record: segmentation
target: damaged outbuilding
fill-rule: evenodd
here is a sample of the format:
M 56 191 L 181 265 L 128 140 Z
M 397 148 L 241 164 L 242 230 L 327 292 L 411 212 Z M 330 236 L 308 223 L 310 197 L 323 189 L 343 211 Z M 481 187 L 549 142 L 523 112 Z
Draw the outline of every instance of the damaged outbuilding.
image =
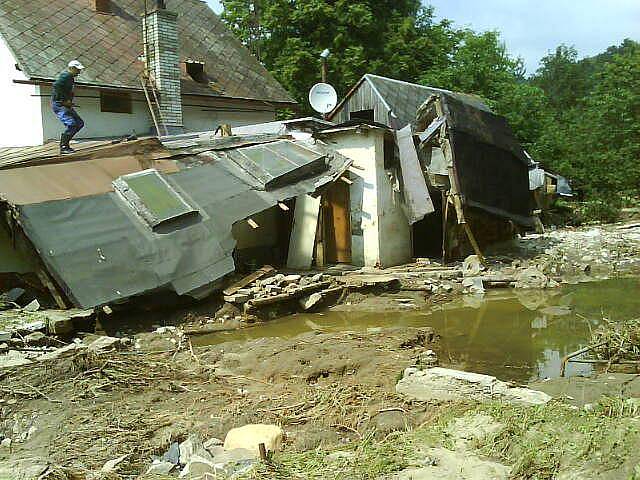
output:
M 254 271 L 266 264 L 298 271 L 338 264 L 382 268 L 405 264 L 419 257 L 460 258 L 474 252 L 482 262 L 483 247 L 533 227 L 529 181 L 529 160 L 504 118 L 494 114 L 475 97 L 367 75 L 331 115 L 334 119 L 350 118 L 338 124 L 310 118 L 248 126 L 221 138 L 212 132 L 146 139 L 116 144 L 94 142 L 62 160 L 47 147 L 4 153 L 0 161 L 0 192 L 4 216 L 0 247 L 6 253 L 0 261 L 0 272 L 5 278 L 32 276 L 50 291 L 60 307 L 93 307 L 122 302 L 136 296 L 163 291 L 200 298 L 223 286 L 228 274 Z
M 247 233 L 236 228 L 239 239 L 234 238 L 234 223 L 249 222 L 256 238 L 261 238 L 260 224 L 251 217 L 278 206 L 288 209 L 284 202 L 309 195 L 317 195 L 342 175 L 352 162 L 317 142 L 296 141 L 275 135 L 217 138 L 210 134 L 166 138 L 163 143 L 154 138 L 115 145 L 102 145 L 66 158 L 39 158 L 31 153 L 28 164 L 0 171 L 0 189 L 3 207 L 2 250 L 7 252 L 0 261 L 0 274 L 16 274 L 16 258 L 24 259 L 20 272 L 29 273 L 34 269 L 61 304 L 86 308 L 119 302 L 141 294 L 164 290 L 200 298 L 213 290 L 217 281 L 236 269 L 233 254 L 237 244 L 248 243 Z

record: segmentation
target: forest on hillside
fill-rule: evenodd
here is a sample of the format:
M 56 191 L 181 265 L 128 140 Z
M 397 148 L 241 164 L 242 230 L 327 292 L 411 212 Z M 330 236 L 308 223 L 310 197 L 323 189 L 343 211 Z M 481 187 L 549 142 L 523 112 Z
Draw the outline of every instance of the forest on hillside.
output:
M 580 59 L 574 47 L 561 45 L 540 60 L 540 69 L 526 76 L 522 60 L 509 53 L 496 31 L 482 32 L 457 27 L 449 20 L 436 20 L 435 8 L 423 6 L 419 0 L 264 0 L 249 2 L 245 0 L 225 0 L 222 18 L 308 112 L 307 92 L 310 86 L 320 80 L 320 51 L 330 48 L 329 67 L 330 80 L 342 97 L 366 72 L 436 87 L 480 95 L 497 113 L 506 116 L 525 149 L 548 169 L 569 177 L 582 205 L 584 218 L 615 219 L 620 208 L 637 204 L 640 192 L 640 43 L 629 39 L 593 57 Z

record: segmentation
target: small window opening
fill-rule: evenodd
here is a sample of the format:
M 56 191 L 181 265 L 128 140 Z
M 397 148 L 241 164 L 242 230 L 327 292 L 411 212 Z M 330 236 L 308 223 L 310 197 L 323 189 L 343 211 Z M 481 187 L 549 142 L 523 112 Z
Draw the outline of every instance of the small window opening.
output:
M 91 9 L 98 13 L 102 13 L 107 14 L 111 13 L 111 0 L 89 0 L 89 2 Z
M 198 215 L 198 211 L 189 205 L 175 189 L 154 169 L 151 169 L 123 176 L 113 182 L 115 189 L 119 192 L 138 215 L 153 229 L 167 223 L 181 218 Z
M 208 84 L 209 80 L 204 69 L 205 64 L 203 62 L 187 61 L 186 64 L 186 69 L 189 76 L 195 81 L 199 83 Z
M 101 112 L 108 113 L 113 113 L 132 114 L 132 98 L 130 93 L 108 92 L 101 91 L 100 96 Z
M 352 112 L 350 114 L 350 120 L 354 120 L 358 119 L 361 120 L 365 120 L 373 122 L 375 120 L 374 115 L 374 110 L 372 109 L 366 109 L 368 110 L 363 110 Z

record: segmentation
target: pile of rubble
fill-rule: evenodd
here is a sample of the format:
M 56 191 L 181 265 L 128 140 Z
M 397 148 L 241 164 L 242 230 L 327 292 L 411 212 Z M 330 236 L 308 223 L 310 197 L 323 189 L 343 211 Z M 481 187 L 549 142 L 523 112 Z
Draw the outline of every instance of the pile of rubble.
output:
M 87 335 L 82 339 L 76 338 L 67 344 L 52 336 L 47 336 L 40 329 L 23 336 L 19 335 L 11 338 L 0 346 L 0 370 L 31 365 L 37 362 L 45 362 L 59 359 L 63 356 L 72 354 L 82 351 L 99 354 L 127 347 L 133 342 L 128 338 L 118 338 L 105 336 Z
M 250 314 L 256 310 L 263 307 L 293 300 L 297 300 L 303 310 L 309 310 L 321 303 L 327 296 L 341 291 L 342 287 L 334 288 L 333 276 L 321 273 L 309 274 L 304 275 L 275 273 L 274 269 L 270 267 L 264 267 L 256 272 L 244 278 L 224 291 L 224 301 L 242 308 L 245 314 Z
M 270 453 L 281 449 L 284 438 L 284 431 L 277 425 L 250 424 L 228 431 L 224 442 L 214 437 L 204 442 L 198 434 L 192 435 L 182 443 L 173 443 L 165 454 L 159 457 L 154 457 L 145 474 L 150 475 L 175 475 L 181 478 L 193 479 L 198 478 L 234 478 L 247 474 L 260 459 L 267 460 Z

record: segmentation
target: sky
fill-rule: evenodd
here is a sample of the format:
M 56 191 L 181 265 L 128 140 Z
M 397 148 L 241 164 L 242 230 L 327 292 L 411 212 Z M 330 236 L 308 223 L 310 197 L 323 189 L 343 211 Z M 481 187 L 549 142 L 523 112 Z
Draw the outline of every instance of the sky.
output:
M 448 18 L 461 27 L 470 27 L 477 31 L 499 30 L 511 55 L 523 58 L 528 73 L 534 73 L 538 67 L 540 59 L 561 44 L 575 46 L 580 57 L 591 56 L 604 51 L 609 45 L 620 44 L 626 37 L 640 41 L 640 0 L 424 0 L 436 8 L 436 18 Z M 206 0 L 219 13 L 222 9 L 219 0 Z

